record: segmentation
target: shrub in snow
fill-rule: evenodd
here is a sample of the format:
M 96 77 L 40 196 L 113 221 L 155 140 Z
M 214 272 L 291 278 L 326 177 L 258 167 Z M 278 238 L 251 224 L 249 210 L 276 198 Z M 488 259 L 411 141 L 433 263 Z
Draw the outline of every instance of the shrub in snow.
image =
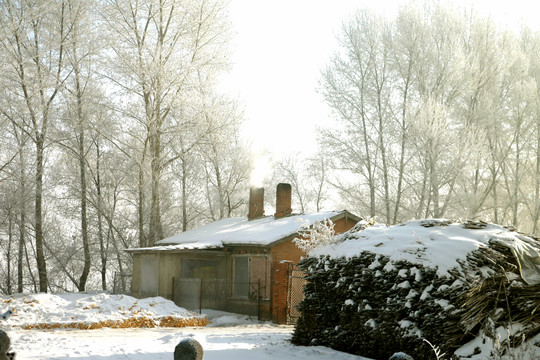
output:
M 307 220 L 299 226 L 299 232 L 300 237 L 293 240 L 300 249 L 306 252 L 309 252 L 319 247 L 335 244 L 341 241 L 341 236 L 336 236 L 333 223 L 329 218 L 321 221 L 317 221 L 312 225 Z M 374 225 L 376 221 L 372 218 L 367 221 L 363 220 L 359 221 L 350 231 L 353 232 L 363 230 Z
M 317 247 L 331 244 L 335 242 L 335 234 L 333 222 L 329 219 L 326 219 L 321 221 L 317 221 L 312 225 L 308 222 L 303 223 L 299 228 L 300 237 L 293 240 L 300 249 L 306 252 L 309 252 Z
M 540 245 L 537 241 L 496 225 L 461 223 L 446 221 L 418 221 L 392 227 L 375 226 L 366 230 L 346 233 L 340 244 L 314 250 L 299 264 L 306 274 L 305 298 L 299 307 L 302 312 L 295 329 L 292 340 L 296 345 L 320 345 L 376 359 L 387 359 L 398 351 L 412 354 L 416 360 L 433 359 L 433 349 L 423 338 L 435 344 L 450 358 L 466 358 L 479 353 L 489 356 L 490 349 L 479 339 L 496 338 L 501 329 L 512 329 L 505 341 L 509 346 L 517 346 L 524 341 L 534 347 L 540 340 L 540 284 L 530 284 L 522 279 L 522 267 L 507 244 L 519 243 L 533 252 L 540 251 Z
M 174 360 L 203 360 L 203 349 L 200 343 L 194 339 L 189 338 L 181 341 L 179 343 L 175 348 L 174 355 Z

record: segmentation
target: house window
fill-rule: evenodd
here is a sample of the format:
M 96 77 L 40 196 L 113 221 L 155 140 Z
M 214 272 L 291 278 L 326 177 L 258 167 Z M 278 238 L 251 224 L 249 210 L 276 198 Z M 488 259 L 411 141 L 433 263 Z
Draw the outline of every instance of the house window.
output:
M 217 269 L 217 265 L 215 261 L 203 260 L 187 259 L 182 262 L 182 278 L 196 278 L 210 280 L 214 280 L 218 278 Z
M 147 255 L 142 255 L 141 258 L 141 280 L 140 295 L 149 296 L 157 296 L 158 294 L 159 273 L 158 270 L 159 264 L 157 256 Z
M 238 297 L 243 297 L 247 298 L 249 294 L 249 257 L 245 256 L 238 256 L 233 258 L 233 277 L 234 281 L 233 288 L 233 296 Z

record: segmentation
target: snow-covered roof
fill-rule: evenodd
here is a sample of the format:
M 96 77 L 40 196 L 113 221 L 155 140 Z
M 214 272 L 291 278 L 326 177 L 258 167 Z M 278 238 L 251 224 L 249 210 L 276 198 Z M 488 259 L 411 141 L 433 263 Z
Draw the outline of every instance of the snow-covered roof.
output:
M 310 224 L 327 219 L 331 219 L 346 213 L 356 219 L 354 215 L 344 211 L 329 211 L 310 214 L 301 214 L 278 218 L 271 216 L 250 220 L 246 217 L 226 218 L 172 236 L 158 241 L 154 247 L 146 248 L 129 249 L 130 252 L 141 251 L 156 251 L 221 248 L 225 246 L 236 245 L 250 245 L 267 246 L 297 233 L 300 226 Z
M 359 255 L 365 251 L 389 257 L 393 262 L 402 260 L 432 268 L 436 268 L 439 275 L 448 275 L 448 270 L 459 266 L 458 260 L 466 260 L 467 254 L 481 247 L 486 247 L 491 242 L 496 242 L 509 248 L 517 259 L 520 265 L 522 276 L 529 283 L 540 283 L 540 242 L 499 225 L 483 223 L 477 228 L 448 220 L 440 219 L 416 220 L 394 226 L 376 225 L 357 232 L 351 231 L 342 235 L 342 242 L 317 248 L 311 251 L 308 255 L 315 256 L 328 255 L 332 257 L 351 257 Z

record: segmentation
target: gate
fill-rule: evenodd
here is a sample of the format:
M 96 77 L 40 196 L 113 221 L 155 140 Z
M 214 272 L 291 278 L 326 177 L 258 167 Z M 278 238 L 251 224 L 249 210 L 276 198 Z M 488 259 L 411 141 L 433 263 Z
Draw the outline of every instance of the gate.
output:
M 118 272 L 114 272 L 113 286 L 112 293 L 115 294 L 124 294 L 131 295 L 132 274 L 126 274 Z
M 205 280 L 198 278 L 183 278 L 176 281 L 173 277 L 173 301 L 180 306 L 189 310 L 201 312 L 202 308 L 218 310 L 226 310 L 228 295 L 228 285 L 224 279 Z
M 289 273 L 288 285 L 287 304 L 287 324 L 295 325 L 297 321 L 301 314 L 298 308 L 301 302 L 304 298 L 304 287 L 306 283 L 305 276 L 304 272 L 299 269 L 295 264 L 290 264 L 288 273 Z
M 268 299 L 263 296 L 266 292 L 266 284 L 260 282 L 252 283 L 232 283 L 222 279 L 207 280 L 199 278 L 183 278 L 176 280 L 173 276 L 173 294 L 172 299 L 176 304 L 189 310 L 201 312 L 204 309 L 210 309 L 234 312 L 251 316 L 257 316 L 260 320 L 264 306 L 268 307 Z M 246 293 L 246 297 L 236 297 L 232 296 L 232 289 L 234 285 L 244 286 Z

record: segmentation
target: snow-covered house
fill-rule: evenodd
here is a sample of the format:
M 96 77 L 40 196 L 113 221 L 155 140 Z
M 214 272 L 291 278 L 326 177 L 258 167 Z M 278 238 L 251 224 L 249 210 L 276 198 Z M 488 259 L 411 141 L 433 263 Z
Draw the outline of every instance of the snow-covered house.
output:
M 248 217 L 226 218 L 158 241 L 154 247 L 127 250 L 133 255 L 133 266 L 132 295 L 137 297 L 160 296 L 174 300 L 178 305 L 191 309 L 210 308 L 241 313 L 280 323 L 286 322 L 291 292 L 299 289 L 291 289 L 289 278 L 291 269 L 305 254 L 292 240 L 298 236 L 298 228 L 307 222 L 311 224 L 328 219 L 333 222 L 336 233 L 346 232 L 361 219 L 347 211 L 331 211 L 308 214 L 293 214 L 291 207 L 291 186 L 287 184 L 278 184 L 276 195 L 276 213 L 271 216 L 264 216 L 264 188 L 254 188 L 250 190 Z

